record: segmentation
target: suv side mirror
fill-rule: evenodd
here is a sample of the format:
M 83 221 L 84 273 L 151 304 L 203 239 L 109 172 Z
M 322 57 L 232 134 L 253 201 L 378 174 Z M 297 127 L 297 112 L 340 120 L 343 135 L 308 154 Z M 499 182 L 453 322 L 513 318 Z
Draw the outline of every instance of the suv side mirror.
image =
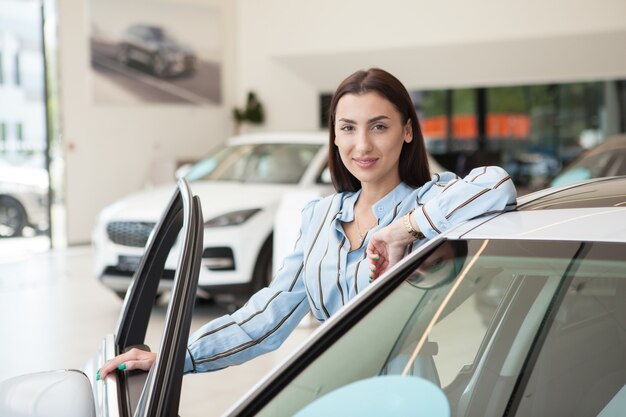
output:
M 325 184 L 332 184 L 332 179 L 329 168 L 327 166 L 322 172 L 320 175 L 319 180 L 320 183 Z
M 96 417 L 95 405 L 90 381 L 84 373 L 74 370 L 59 370 L 57 371 L 41 372 L 14 377 L 0 383 L 0 415 L 4 417 Z
M 176 180 L 178 180 L 185 177 L 189 172 L 193 164 L 189 163 L 181 165 L 179 168 L 178 167 L 175 171 L 175 176 Z

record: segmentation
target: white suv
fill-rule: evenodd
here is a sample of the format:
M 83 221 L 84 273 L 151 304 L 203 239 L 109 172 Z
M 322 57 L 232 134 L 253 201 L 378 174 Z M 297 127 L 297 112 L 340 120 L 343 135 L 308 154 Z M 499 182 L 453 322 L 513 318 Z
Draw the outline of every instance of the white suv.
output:
M 322 172 L 326 166 L 328 133 L 272 134 L 268 133 L 235 137 L 191 167 L 185 176 L 201 200 L 205 225 L 202 262 L 198 287 L 200 296 L 223 294 L 246 295 L 263 287 L 270 281 L 272 269 L 273 227 L 276 211 L 282 196 L 287 192 L 306 189 L 320 195 L 329 194 L 333 190 L 332 185 L 322 179 Z M 123 297 L 129 285 L 152 231 L 174 188 L 173 184 L 132 195 L 102 210 L 93 234 L 96 257 L 96 273 L 104 284 Z M 173 249 L 166 263 L 166 269 L 160 282 L 160 293 L 171 287 L 177 255 Z

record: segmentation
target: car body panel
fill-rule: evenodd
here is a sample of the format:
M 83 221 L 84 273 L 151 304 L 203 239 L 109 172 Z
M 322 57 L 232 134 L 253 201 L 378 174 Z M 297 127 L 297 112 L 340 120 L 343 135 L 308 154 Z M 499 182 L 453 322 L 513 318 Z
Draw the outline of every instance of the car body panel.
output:
M 292 190 L 298 186 L 279 184 L 272 185 L 266 184 L 257 184 L 199 181 L 194 183 L 194 192 L 204 200 L 211 201 L 210 207 L 206 207 L 204 215 L 207 221 L 217 216 L 231 211 L 264 207 L 274 203 L 288 190 Z M 117 202 L 110 213 L 105 212 L 108 221 L 122 220 L 133 221 L 157 221 L 164 208 L 171 189 L 171 183 L 132 195 Z M 229 198 L 213 198 L 217 196 L 225 196 Z

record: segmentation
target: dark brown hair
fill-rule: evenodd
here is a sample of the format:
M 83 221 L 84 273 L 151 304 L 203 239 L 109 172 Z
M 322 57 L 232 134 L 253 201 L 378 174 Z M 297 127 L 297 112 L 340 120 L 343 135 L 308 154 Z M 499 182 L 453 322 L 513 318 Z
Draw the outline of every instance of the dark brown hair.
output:
M 370 92 L 376 92 L 393 104 L 400 114 L 403 125 L 410 119 L 414 139 L 408 143 L 404 143 L 400 154 L 399 167 L 400 180 L 410 186 L 416 188 L 430 180 L 430 174 L 424 141 L 414 105 L 406 89 L 398 79 L 389 73 L 379 68 L 372 68 L 365 71 L 361 70 L 354 73 L 345 79 L 336 90 L 331 101 L 328 112 L 329 122 L 329 151 L 328 162 L 333 184 L 337 192 L 356 191 L 362 187 L 360 181 L 350 173 L 341 160 L 338 149 L 335 143 L 335 115 L 338 102 L 346 94 L 354 94 L 358 95 Z

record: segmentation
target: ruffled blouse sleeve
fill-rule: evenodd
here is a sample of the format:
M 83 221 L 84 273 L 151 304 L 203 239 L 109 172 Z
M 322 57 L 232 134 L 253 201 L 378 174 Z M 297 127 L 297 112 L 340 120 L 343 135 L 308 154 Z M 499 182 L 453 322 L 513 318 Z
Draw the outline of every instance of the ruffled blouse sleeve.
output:
M 487 166 L 473 169 L 466 177 L 461 178 L 450 172 L 433 175 L 432 180 L 424 185 L 419 191 L 416 200 L 416 205 L 413 216 L 422 233 L 430 239 L 456 225 L 468 220 L 482 215 L 511 210 L 515 209 L 517 193 L 511 178 L 505 170 L 496 166 Z

